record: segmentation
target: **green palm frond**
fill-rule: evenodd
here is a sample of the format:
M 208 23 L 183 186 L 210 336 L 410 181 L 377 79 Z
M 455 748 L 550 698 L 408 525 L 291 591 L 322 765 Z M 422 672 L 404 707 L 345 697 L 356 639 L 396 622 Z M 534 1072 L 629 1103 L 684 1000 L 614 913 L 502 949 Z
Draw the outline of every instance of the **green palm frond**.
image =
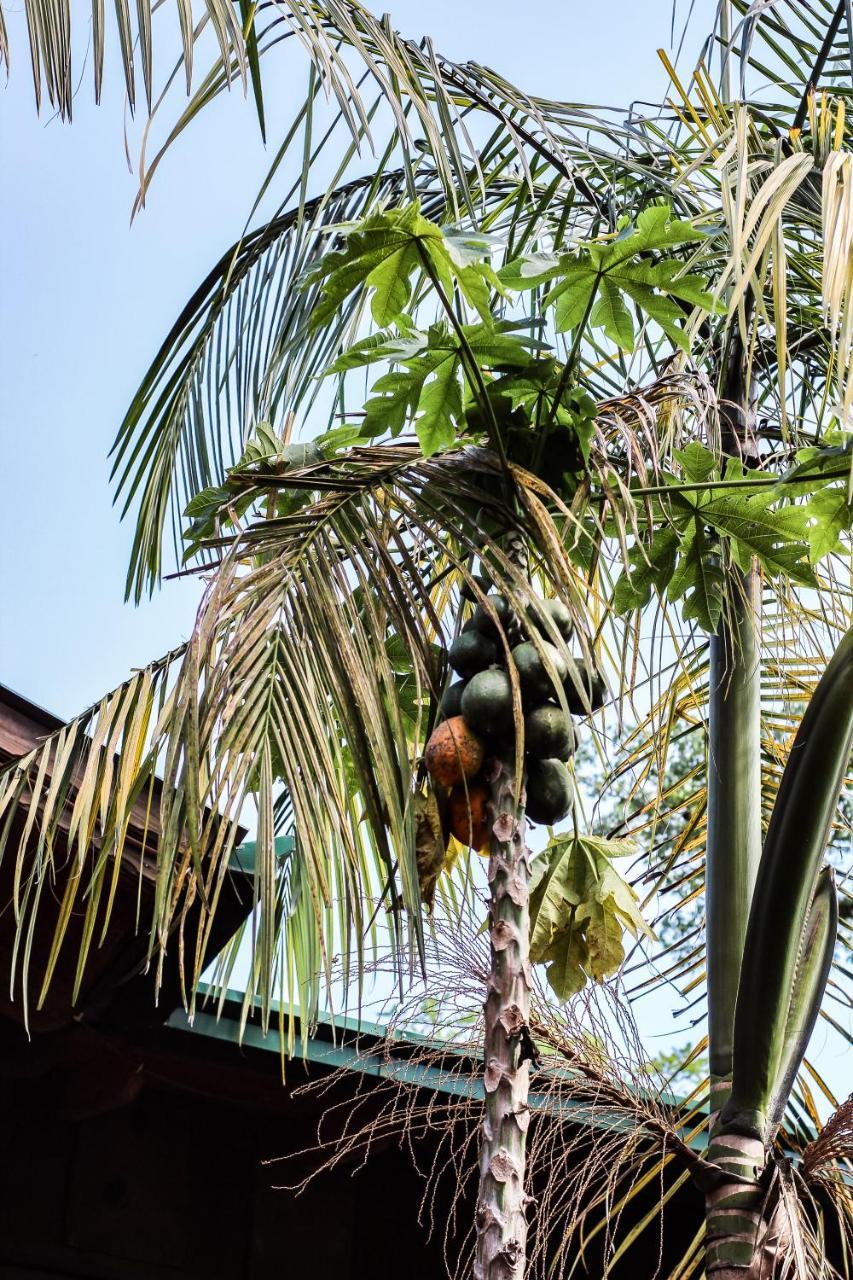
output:
M 127 590 L 138 597 L 161 573 L 161 546 L 167 522 L 177 531 L 182 507 L 199 489 L 221 482 L 260 417 L 291 423 L 298 435 L 310 409 L 345 412 L 344 385 L 322 396 L 317 378 L 336 349 L 371 329 L 360 291 L 353 294 L 331 324 L 319 332 L 306 324 L 318 291 L 296 287 L 326 250 L 336 224 L 417 195 L 430 218 L 493 234 L 503 244 L 505 257 L 607 232 L 623 210 L 633 215 L 647 203 L 665 196 L 682 215 L 700 219 L 712 232 L 701 249 L 701 269 L 719 281 L 735 280 L 743 294 L 734 308 L 742 325 L 745 305 L 763 322 L 750 332 L 750 363 L 757 377 L 757 412 L 782 423 L 775 437 L 783 447 L 803 434 L 820 435 L 832 409 L 827 383 L 834 353 L 822 324 L 819 179 L 808 173 L 808 151 L 821 161 L 825 126 L 816 116 L 804 135 L 804 151 L 787 154 L 762 113 L 736 115 L 716 97 L 701 65 L 687 94 L 662 113 L 609 113 L 528 97 L 480 66 L 453 64 L 402 38 L 355 4 L 281 17 L 288 38 L 298 29 L 313 69 L 305 106 L 284 139 L 263 189 L 267 191 L 289 153 L 300 157 L 302 174 L 275 214 L 229 249 L 185 307 L 140 386 L 116 440 L 114 473 L 123 508 L 137 507 L 137 528 Z M 647 325 L 632 359 L 589 338 L 587 375 L 598 400 L 661 376 L 672 354 L 650 339 Z M 732 325 L 726 318 L 696 336 L 694 359 L 717 368 Z M 338 149 L 337 185 L 311 201 L 307 197 L 315 167 Z M 324 74 L 335 85 L 336 107 L 328 123 L 313 108 Z M 221 71 L 216 89 L 206 84 L 185 113 L 185 124 L 227 80 Z M 371 147 L 377 163 L 368 173 L 357 172 Z M 748 155 L 748 177 L 742 190 L 739 153 Z
M 705 1001 L 705 954 L 692 935 L 672 926 L 681 918 L 702 922 L 706 836 L 706 745 L 708 694 L 707 648 L 692 651 L 690 640 L 671 617 L 674 641 L 688 649 L 689 659 L 673 658 L 637 727 L 624 740 L 610 780 L 604 782 L 604 791 L 618 785 L 625 796 L 623 816 L 615 834 L 634 839 L 643 852 L 637 863 L 635 885 L 652 910 L 662 945 L 647 949 L 653 968 L 649 971 L 639 956 L 632 957 L 628 971 L 635 997 L 668 986 L 692 1020 L 700 1020 Z M 760 653 L 764 674 L 762 681 L 762 828 L 766 830 L 787 757 L 805 707 L 837 641 L 853 615 L 849 599 L 830 619 L 813 613 L 809 594 L 773 596 L 766 587 Z M 844 1038 L 851 1039 L 843 1021 L 853 999 L 851 976 L 842 950 L 834 958 L 830 986 L 823 1002 L 822 1015 Z M 830 845 L 830 858 L 840 867 L 851 837 L 851 813 L 848 800 L 839 810 Z M 802 1106 L 802 1092 L 792 1100 L 786 1139 L 794 1140 L 797 1130 L 797 1108 Z M 853 902 L 850 887 L 842 876 L 839 886 L 842 902 Z M 808 1066 L 800 1076 L 800 1090 L 808 1075 Z M 853 777 L 846 782 L 849 796 Z
M 41 107 L 43 94 L 64 119 L 71 119 L 75 90 L 76 68 L 71 48 L 77 41 L 81 19 L 79 7 L 66 0 L 55 3 L 35 0 L 25 6 L 27 37 L 37 109 Z M 218 63 L 229 80 L 235 72 L 245 85 L 251 73 L 253 86 L 260 86 L 254 69 L 257 39 L 254 27 L 255 6 L 245 12 L 231 0 L 205 0 L 201 17 L 194 15 L 190 0 L 176 0 L 180 42 L 180 59 L 185 71 L 187 93 L 191 87 L 195 44 L 207 32 L 218 50 Z M 129 105 L 133 111 L 140 97 L 138 80 L 142 79 L 142 95 L 150 112 L 154 97 L 154 26 L 156 6 L 148 0 L 133 6 L 126 0 L 117 0 L 116 13 L 118 42 Z M 106 47 L 105 14 L 103 0 L 96 0 L 91 7 L 91 46 L 95 99 L 99 102 L 103 83 Z M 0 64 L 10 65 L 12 51 L 6 22 L 0 5 Z M 262 104 L 258 99 L 259 116 L 263 122 Z
M 126 590 L 137 599 L 158 581 L 162 568 L 162 543 L 168 526 L 177 538 L 186 504 L 206 487 L 222 484 L 260 419 L 282 422 L 298 436 L 307 419 L 346 417 L 350 403 L 357 413 L 364 403 L 363 375 L 343 376 L 323 387 L 322 376 L 339 352 L 373 329 L 362 288 L 356 289 L 325 325 L 315 327 L 310 320 L 323 296 L 322 276 L 316 269 L 336 243 L 336 231 L 377 206 L 398 203 L 409 189 L 410 174 L 404 167 L 344 182 L 321 197 L 286 208 L 227 251 L 186 304 L 149 369 L 125 417 L 114 445 L 113 477 L 124 514 L 135 508 L 136 529 Z M 478 219 L 461 225 L 489 234 L 503 256 L 586 237 L 595 222 L 586 203 L 566 204 L 572 190 L 534 159 L 526 175 L 507 176 L 503 150 L 481 154 L 478 162 L 483 181 Z M 441 222 L 452 214 L 438 171 L 424 164 L 416 174 L 416 190 L 424 215 Z M 600 376 L 590 375 L 601 396 L 624 406 L 626 387 L 618 368 L 608 377 L 614 354 L 602 352 Z M 413 316 L 426 327 L 434 318 L 435 300 L 423 276 L 414 300 Z M 514 315 L 541 339 L 545 318 L 496 300 L 496 315 Z M 653 399 L 664 384 L 679 380 L 677 371 L 653 360 L 636 373 L 651 373 Z M 631 421 L 645 392 L 633 379 Z
M 365 950 L 378 935 L 371 908 L 387 898 L 400 962 L 422 946 L 421 903 L 415 852 L 415 796 L 422 778 L 420 760 L 446 674 L 446 649 L 459 612 L 461 587 L 482 600 L 476 565 L 521 614 L 531 606 L 535 589 L 502 549 L 503 538 L 519 529 L 526 536 L 534 579 L 572 605 L 581 652 L 592 655 L 587 602 L 591 586 L 569 556 L 577 520 L 540 480 L 516 470 L 511 501 L 500 462 L 485 450 L 457 449 L 425 461 L 416 443 L 403 440 L 394 445 L 362 449 L 299 469 L 264 460 L 232 474 L 232 483 L 257 494 L 261 515 L 229 539 L 212 539 L 211 550 L 219 556 L 187 647 L 140 673 L 84 716 L 52 735 L 0 775 L 0 816 L 8 821 L 22 804 L 31 816 L 17 847 L 3 849 L 15 862 L 20 887 L 15 904 L 25 989 L 30 985 L 26 947 L 55 868 L 52 838 L 72 796 L 70 839 L 74 863 L 48 969 L 39 978 L 44 998 L 75 902 L 86 902 L 92 923 L 76 963 L 80 981 L 94 929 L 108 926 L 111 899 L 101 892 L 127 857 L 125 836 L 132 809 L 160 771 L 163 781 L 155 814 L 158 835 L 151 872 L 156 887 L 150 921 L 151 955 L 160 956 L 190 901 L 201 904 L 195 936 L 181 943 L 187 991 L 192 991 L 207 962 L 213 921 L 243 816 L 253 808 L 257 816 L 253 981 L 267 1019 L 276 980 L 296 953 L 279 954 L 280 938 L 330 973 L 333 953 L 363 973 Z M 297 841 L 301 911 L 293 927 L 281 901 L 274 842 L 283 792 Z M 299 985 L 309 981 L 298 963 Z
M 853 69 L 853 35 L 849 5 L 843 0 L 779 0 L 769 5 L 752 4 L 745 0 L 733 0 L 733 9 L 743 17 L 733 27 L 731 42 L 739 63 L 738 72 L 739 97 L 747 97 L 755 79 L 779 93 L 782 109 L 793 111 L 792 126 L 801 128 L 806 118 L 808 89 L 824 88 L 834 92 L 848 90 Z
M 139 600 L 145 582 L 157 581 L 161 571 L 161 544 L 168 517 L 177 531 L 186 504 L 205 488 L 222 483 L 227 470 L 236 464 L 257 421 L 310 411 L 320 388 L 318 377 L 338 352 L 359 316 L 360 300 L 356 298 L 328 329 L 307 333 L 307 320 L 318 297 L 318 288 L 300 289 L 303 274 L 329 250 L 324 225 L 356 219 L 372 199 L 397 199 L 402 191 L 402 174 L 396 170 L 382 180 L 357 179 L 328 195 L 281 213 L 227 251 L 187 302 L 146 374 L 124 418 L 114 445 L 113 475 L 124 514 L 134 505 L 137 509 L 137 527 L 126 588 Z

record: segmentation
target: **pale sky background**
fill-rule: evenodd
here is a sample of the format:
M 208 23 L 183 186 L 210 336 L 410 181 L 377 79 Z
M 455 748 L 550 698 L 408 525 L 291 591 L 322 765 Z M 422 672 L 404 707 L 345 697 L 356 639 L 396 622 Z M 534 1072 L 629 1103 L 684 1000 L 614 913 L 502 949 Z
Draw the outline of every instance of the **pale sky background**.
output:
M 0 87 L 0 411 L 3 491 L 0 511 L 0 680 L 60 715 L 72 715 L 188 633 L 198 592 L 192 584 L 166 584 L 159 597 L 138 609 L 121 603 L 131 531 L 112 508 L 106 457 L 125 408 L 178 311 L 223 250 L 238 237 L 270 158 L 261 143 L 252 107 L 237 89 L 204 112 L 161 166 L 144 213 L 128 226 L 136 184 L 124 157 L 122 84 L 117 56 L 109 55 L 104 103 L 93 106 L 90 66 L 82 77 L 72 126 L 35 114 L 28 56 L 20 35 L 23 0 L 11 0 L 10 22 L 15 58 L 9 83 Z M 614 105 L 660 94 L 666 82 L 655 49 L 669 43 L 672 0 L 619 0 L 609 5 L 606 33 L 602 32 L 599 9 L 584 0 L 532 0 L 520 29 L 518 5 L 507 0 L 437 0 L 428 7 L 413 0 L 394 0 L 389 9 L 398 30 L 413 37 L 431 33 L 437 49 L 457 59 L 473 58 L 494 67 L 525 88 L 555 97 Z M 269 136 L 286 127 L 305 86 L 294 58 L 266 64 Z
M 21 39 L 23 0 L 12 0 L 7 10 L 15 60 L 10 81 L 0 85 L 0 478 L 0 681 L 63 717 L 72 715 L 188 634 L 199 592 L 194 583 L 168 583 L 154 600 L 137 609 L 121 602 L 131 533 L 111 505 L 107 455 L 121 418 L 143 374 L 182 305 L 224 249 L 239 236 L 271 154 L 261 144 L 252 105 L 236 90 L 208 108 L 172 151 L 156 177 L 145 211 L 129 226 L 136 181 L 124 157 L 123 87 L 115 47 L 109 52 L 103 105 L 93 105 L 90 66 L 82 77 L 72 127 L 35 112 L 27 51 Z M 411 38 L 430 33 L 439 52 L 492 65 L 525 90 L 569 100 L 612 105 L 659 98 L 666 80 L 655 49 L 670 44 L 673 0 L 610 0 L 602 26 L 602 8 L 583 0 L 532 0 L 521 12 L 516 0 L 390 0 L 393 25 Z M 268 125 L 273 147 L 304 93 L 304 79 L 292 58 L 265 63 Z M 649 1032 L 669 1035 L 672 1001 L 664 993 L 649 1012 Z M 838 1041 L 818 1054 L 823 1070 L 841 1088 L 845 1077 Z M 695 0 L 691 54 L 716 9 L 715 0 Z M 678 0 L 678 20 L 683 20 L 689 0 Z M 689 1034 L 685 1020 L 677 1029 L 681 1043 Z M 131 127 L 133 156 L 141 128 Z

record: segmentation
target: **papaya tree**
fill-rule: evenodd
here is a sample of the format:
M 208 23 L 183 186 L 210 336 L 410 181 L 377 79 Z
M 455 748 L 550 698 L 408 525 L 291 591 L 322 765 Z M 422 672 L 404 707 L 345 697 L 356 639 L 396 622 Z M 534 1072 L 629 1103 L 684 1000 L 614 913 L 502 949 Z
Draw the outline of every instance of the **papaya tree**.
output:
M 79 895 L 92 915 L 88 938 L 99 925 L 100 886 L 123 853 L 127 810 L 161 765 L 169 787 L 160 815 L 157 857 L 164 883 L 152 929 L 152 952 L 164 947 L 191 893 L 203 897 L 198 934 L 190 944 L 193 986 L 208 955 L 206 939 L 248 794 L 258 809 L 256 984 L 266 1017 L 280 953 L 274 851 L 277 806 L 285 798 L 297 837 L 304 899 L 315 903 L 316 954 L 328 954 L 333 941 L 361 961 L 367 900 L 386 894 L 408 914 L 411 929 L 396 948 L 422 950 L 421 898 L 429 901 L 452 834 L 463 846 L 487 850 L 491 970 L 486 992 L 485 1091 L 475 1275 L 524 1271 L 526 1227 L 525 1142 L 529 1116 L 530 866 L 525 814 L 546 825 L 564 819 L 571 809 L 572 715 L 587 718 L 604 695 L 594 653 L 588 565 L 599 539 L 590 501 L 604 495 L 618 523 L 619 437 L 638 410 L 633 395 L 599 408 L 551 346 L 493 309 L 519 278 L 527 259 L 493 268 L 488 238 L 442 231 L 413 204 L 371 213 L 339 235 L 340 247 L 319 257 L 301 283 L 319 296 L 307 324 L 325 326 L 355 290 L 364 289 L 378 331 L 353 343 L 330 364 L 330 376 L 393 364 L 393 372 L 380 372 L 361 415 L 304 446 L 288 444 L 268 425 L 260 427 L 221 484 L 201 490 L 187 506 L 189 552 L 215 558 L 193 636 L 183 652 L 136 676 L 75 725 L 58 733 L 6 773 L 2 803 L 10 810 L 42 777 L 45 833 L 40 857 L 28 862 L 20 928 L 31 928 L 66 790 L 85 772 L 77 802 L 81 846 L 95 826 L 101 849 L 90 875 L 69 879 L 52 965 Z M 594 240 L 582 250 L 589 294 L 612 260 L 622 279 L 657 273 L 643 285 L 643 308 L 651 314 L 678 296 L 701 308 L 714 304 L 702 278 L 689 271 L 673 282 L 670 249 L 702 238 L 690 223 L 675 223 L 667 206 L 654 205 L 615 246 Z M 588 937 L 610 939 L 597 976 L 613 970 L 613 930 L 644 928 L 631 892 L 611 870 L 620 898 L 601 897 L 602 922 Z M 688 379 L 643 388 L 644 403 L 666 407 L 694 394 Z M 460 714 L 436 721 L 442 700 L 459 693 L 445 685 L 446 656 L 465 681 Z M 542 946 L 565 984 L 581 968 L 557 957 L 560 930 L 550 929 Z M 474 836 L 476 788 L 486 789 L 484 829 Z M 309 988 L 319 975 L 296 968 L 297 985 Z M 558 304 L 563 267 L 542 314 Z M 440 318 L 421 328 L 420 316 L 437 305 Z M 329 928 L 325 917 L 338 899 L 341 917 Z M 120 745 L 119 777 L 113 774 L 113 750 Z M 27 831 L 17 855 L 27 862 Z M 583 305 L 595 323 L 594 297 Z
M 831 874 L 820 868 L 849 755 L 849 594 L 841 584 L 850 526 L 850 159 L 843 101 L 814 91 L 842 87 L 850 71 L 846 6 L 788 4 L 781 24 L 772 6 L 720 6 L 720 24 L 687 85 L 672 71 L 672 100 L 655 112 L 602 112 L 528 96 L 485 67 L 456 64 L 401 36 L 358 4 L 280 5 L 271 12 L 206 9 L 221 53 L 170 139 L 235 75 L 251 79 L 262 120 L 261 68 L 281 39 L 297 34 L 311 66 L 306 104 L 286 134 L 264 189 L 283 183 L 278 211 L 234 243 L 191 298 L 147 372 L 116 439 L 114 477 L 123 508 L 137 517 L 127 591 L 138 600 L 161 579 L 167 531 L 176 531 L 181 569 L 208 579 L 190 643 L 140 673 L 4 775 L 0 804 L 7 811 L 33 788 L 44 803 L 38 858 L 21 864 L 20 929 L 25 938 L 51 868 L 52 835 L 72 786 L 79 874 L 69 879 L 63 921 L 85 896 L 88 925 L 77 971 L 110 903 L 102 889 L 122 855 L 126 812 L 160 766 L 165 778 L 152 958 L 165 946 L 189 896 L 202 898 L 198 937 L 184 943 L 193 987 L 245 803 L 257 809 L 259 926 L 247 1000 L 258 994 L 266 1021 L 277 976 L 289 968 L 305 992 L 336 949 L 356 972 L 376 931 L 374 903 L 387 904 L 400 972 L 424 950 L 423 896 L 444 887 L 449 825 L 474 847 L 488 839 L 491 954 L 476 1274 L 523 1275 L 527 1224 L 524 1167 L 529 1046 L 526 965 L 544 959 L 559 998 L 611 967 L 602 947 L 575 933 L 571 862 L 559 840 L 538 860 L 531 953 L 525 804 L 532 798 L 528 735 L 536 695 L 560 715 L 590 720 L 600 698 L 641 713 L 617 767 L 663 779 L 669 747 L 687 733 L 706 734 L 707 786 L 689 791 L 690 822 L 661 848 L 653 837 L 668 795 L 663 788 L 625 823 L 647 845 L 637 875 L 670 911 L 683 883 L 706 895 L 707 951 L 684 962 L 684 983 L 707 982 L 712 1142 L 689 1171 L 707 1195 L 707 1228 L 685 1265 L 724 1277 L 823 1265 L 791 1206 L 798 1198 L 774 1143 L 789 1100 L 786 1142 L 796 1150 L 797 1073 L 830 973 L 837 911 Z M 467 688 L 469 720 L 492 716 L 477 773 L 463 768 L 467 743 L 442 721 L 457 809 L 419 762 L 441 719 L 449 657 L 458 664 L 473 631 L 489 642 L 492 693 L 477 709 Z M 68 51 L 36 4 L 27 13 L 53 99 L 70 107 Z M 300 851 L 283 905 L 272 841 L 278 822 L 294 821 Z M 643 927 L 630 895 L 602 923 L 601 936 Z M 290 191 L 280 178 L 290 149 L 301 169 Z M 478 786 L 487 788 L 485 838 L 474 805 Z M 143 23 L 143 73 L 148 92 L 152 61 Z M 184 26 L 183 62 L 189 78 L 193 42 Z

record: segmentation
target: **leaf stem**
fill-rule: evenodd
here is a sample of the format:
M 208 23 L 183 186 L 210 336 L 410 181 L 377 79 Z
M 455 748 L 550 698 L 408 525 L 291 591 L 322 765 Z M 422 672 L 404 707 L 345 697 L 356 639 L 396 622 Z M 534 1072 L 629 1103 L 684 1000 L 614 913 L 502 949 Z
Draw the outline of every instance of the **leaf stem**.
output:
M 491 444 L 500 459 L 505 471 L 509 474 L 509 464 L 498 424 L 481 371 L 459 320 L 445 292 L 428 254 L 418 242 L 418 250 L 420 258 L 459 342 L 461 352 L 467 371 L 469 381 L 481 401 L 485 416 Z
M 739 480 L 722 480 L 641 487 L 631 490 L 632 495 L 643 496 L 652 496 L 673 493 L 717 489 L 731 489 L 767 487 L 828 480 L 850 476 L 850 469 L 846 468 L 842 470 L 788 478 L 782 476 L 770 475 Z
M 599 283 L 603 277 L 603 273 L 598 271 L 589 295 L 583 316 L 577 328 L 576 335 L 566 361 L 561 372 L 554 395 L 551 409 L 546 426 L 551 426 L 556 416 L 561 398 L 564 393 L 575 370 L 586 325 L 589 318 L 597 295 Z

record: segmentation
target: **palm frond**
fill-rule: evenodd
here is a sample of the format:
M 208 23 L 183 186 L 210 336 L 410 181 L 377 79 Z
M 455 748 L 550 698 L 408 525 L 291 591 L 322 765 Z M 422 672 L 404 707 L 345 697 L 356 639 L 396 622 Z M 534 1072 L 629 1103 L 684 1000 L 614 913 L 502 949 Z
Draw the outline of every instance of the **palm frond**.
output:
M 13 997 L 19 985 L 26 1017 L 31 989 L 30 960 L 37 914 L 45 899 L 55 892 L 61 893 L 52 946 L 36 989 L 39 1006 L 47 992 L 73 912 L 84 908 L 86 921 L 76 965 L 75 1000 L 90 947 L 106 927 L 119 868 L 128 859 L 154 884 L 157 880 L 156 862 L 167 834 L 172 797 L 163 792 L 153 809 L 157 757 L 151 746 L 157 720 L 171 707 L 170 685 L 184 652 L 183 646 L 143 669 L 5 769 L 0 777 L 1 855 L 15 862 L 12 908 L 19 928 L 10 981 Z M 171 886 L 180 893 L 178 868 Z M 16 834 L 15 818 L 26 815 Z
M 133 805 L 160 768 L 163 782 L 158 804 L 150 951 L 160 957 L 190 900 L 201 905 L 195 936 L 180 944 L 188 991 L 192 992 L 207 961 L 215 912 L 247 803 L 256 811 L 254 964 L 263 1017 L 268 1019 L 277 971 L 289 960 L 277 956 L 278 939 L 289 930 L 276 868 L 276 807 L 285 792 L 300 857 L 300 902 L 311 905 L 317 954 L 329 978 L 333 952 L 363 972 L 365 949 L 378 934 L 370 908 L 387 898 L 400 963 L 422 947 L 421 905 L 415 844 L 416 793 L 422 784 L 420 758 L 446 674 L 445 651 L 459 611 L 461 587 L 484 599 L 474 566 L 479 566 L 520 614 L 536 600 L 535 589 L 502 548 L 503 537 L 520 528 L 529 544 L 532 576 L 574 611 L 581 661 L 592 661 L 587 604 L 590 586 L 566 549 L 578 532 L 571 512 L 535 477 L 514 472 L 515 497 L 507 502 L 501 463 L 484 450 L 461 449 L 425 461 L 416 443 L 402 441 L 298 469 L 263 461 L 231 477 L 263 495 L 267 514 L 211 548 L 220 555 L 186 648 L 134 677 L 91 712 L 57 732 L 0 776 L 0 816 L 8 818 L 24 805 L 31 817 L 16 849 L 5 848 L 25 886 L 15 899 L 18 934 L 24 955 L 54 867 L 51 842 L 74 784 L 71 837 L 75 860 L 63 920 L 79 897 L 97 913 L 101 886 L 126 858 L 125 835 Z M 65 931 L 61 925 L 40 992 L 45 993 Z M 304 955 L 309 954 L 304 909 L 299 918 Z M 81 974 L 88 951 L 88 936 L 76 963 Z M 109 921 L 109 901 L 102 904 L 104 929 Z
M 809 92 L 823 87 L 833 92 L 848 90 L 853 66 L 849 6 L 843 0 L 760 0 L 733 0 L 733 9 L 742 16 L 731 33 L 731 48 L 736 51 L 739 63 L 739 97 L 750 97 L 755 79 L 762 84 L 766 96 L 772 88 L 780 95 L 780 105 L 789 117 L 791 128 L 801 128 L 806 119 Z
M 307 102 L 283 140 L 263 189 L 267 190 L 289 154 L 299 155 L 302 173 L 274 216 L 230 249 L 189 301 L 140 386 L 116 441 L 115 476 L 123 506 L 137 505 L 137 531 L 127 589 L 138 597 L 161 573 L 161 543 L 170 514 L 173 535 L 186 501 L 206 485 L 220 482 L 260 417 L 276 416 L 299 432 L 309 409 L 344 410 L 343 389 L 322 395 L 317 377 L 336 348 L 369 329 L 360 293 L 355 292 L 332 324 L 320 333 L 306 324 L 317 293 L 298 289 L 303 273 L 324 253 L 337 222 L 364 214 L 379 204 L 418 196 L 431 217 L 493 233 L 505 243 L 507 257 L 609 230 L 623 209 L 633 215 L 649 201 L 666 197 L 682 215 L 700 219 L 714 231 L 701 251 L 701 264 L 724 288 L 733 279 L 741 295 L 732 303 L 744 329 L 744 291 L 757 316 L 749 337 L 751 366 L 757 375 L 758 411 L 781 417 L 783 443 L 806 428 L 819 434 L 828 415 L 827 382 L 833 358 L 829 334 L 822 334 L 819 272 L 820 204 L 807 156 L 824 161 L 824 119 L 814 117 L 802 151 L 783 147 L 762 106 L 738 118 L 716 96 L 701 62 L 687 91 L 674 80 L 675 101 L 666 111 L 610 112 L 530 97 L 481 66 L 455 64 L 400 36 L 356 4 L 285 6 L 260 44 L 265 58 L 283 41 L 304 46 L 312 69 Z M 647 332 L 632 359 L 589 343 L 588 375 L 599 399 L 664 373 L 662 359 Z M 337 149 L 336 186 L 314 201 L 306 198 L 315 167 Z M 227 80 L 220 69 L 169 135 L 169 145 Z M 326 128 L 314 108 L 322 85 L 336 103 Z M 695 359 L 716 361 L 721 335 L 696 343 Z M 349 176 L 371 147 L 378 162 L 374 170 Z M 775 6 L 752 15 L 760 28 Z M 720 214 L 728 209 L 728 231 L 720 228 Z M 298 187 L 298 205 L 288 205 Z
M 71 46 L 76 43 L 80 21 L 79 9 L 69 0 L 30 0 L 25 7 L 27 37 L 37 110 L 41 107 L 43 94 L 64 120 L 72 117 L 76 69 Z M 190 0 L 176 0 L 182 64 L 186 73 L 187 93 L 191 86 L 195 45 L 206 32 L 218 49 L 217 63 L 230 82 L 234 70 L 246 85 L 256 46 L 253 10 L 243 15 L 231 0 L 204 0 L 202 17 L 195 19 Z M 141 74 L 144 101 L 150 112 L 154 95 L 154 15 L 157 7 L 148 0 L 133 6 L 126 0 L 116 0 L 117 32 L 124 82 L 130 108 L 134 110 L 140 98 L 138 80 Z M 98 0 L 91 7 L 91 47 L 95 100 L 100 101 L 104 75 L 106 48 L 104 3 Z M 6 22 L 0 4 L 0 64 L 10 65 L 11 51 Z M 262 105 L 258 102 L 259 114 L 262 120 Z M 258 84 L 252 69 L 253 84 Z
M 160 578 L 163 531 L 171 514 L 173 535 L 180 531 L 184 506 L 205 488 L 222 483 L 228 469 L 236 464 L 257 422 L 309 412 L 320 390 L 319 375 L 332 360 L 358 320 L 361 299 L 355 299 L 330 328 L 307 333 L 307 320 L 318 297 L 317 288 L 301 289 L 302 276 L 328 249 L 325 225 L 357 219 L 373 199 L 397 199 L 402 191 L 402 173 L 394 171 L 377 182 L 360 178 L 335 191 L 277 216 L 257 231 L 243 237 L 224 254 L 186 304 L 148 370 L 126 414 L 115 441 L 113 475 L 124 513 L 136 505 L 137 523 L 126 588 L 138 601 L 146 584 Z
M 315 330 L 307 322 L 319 298 L 319 285 L 304 287 L 312 267 L 335 245 L 335 231 L 379 206 L 417 197 L 429 218 L 489 233 L 502 242 L 508 255 L 590 234 L 614 221 L 611 204 L 603 215 L 599 208 L 615 178 L 613 143 L 620 144 L 624 127 L 618 115 L 597 117 L 583 108 L 513 98 L 511 108 L 472 88 L 481 68 L 454 68 L 466 86 L 449 119 L 438 109 L 438 89 L 421 86 L 415 95 L 423 110 L 435 108 L 454 167 L 451 183 L 434 128 L 419 133 L 395 111 L 384 124 L 374 118 L 388 88 L 382 75 L 377 98 L 366 100 L 361 88 L 370 71 L 335 82 L 357 102 L 348 112 L 341 103 L 328 124 L 318 123 L 313 107 L 321 82 L 312 74 L 307 101 L 280 147 L 261 192 L 266 191 L 288 155 L 299 152 L 302 171 L 274 214 L 225 253 L 183 308 L 131 403 L 114 445 L 114 479 L 124 512 L 136 507 L 137 527 L 128 579 L 128 593 L 138 597 L 161 573 L 161 545 L 167 522 L 175 535 L 185 503 L 208 485 L 221 483 L 260 419 L 292 424 L 297 436 L 312 409 L 330 414 L 344 410 L 343 383 L 324 394 L 320 376 L 336 354 L 370 328 L 361 290 L 354 293 L 329 325 Z M 342 155 L 332 182 L 321 197 L 306 197 L 315 167 L 324 164 L 337 142 Z M 671 189 L 668 177 L 636 163 L 645 200 Z M 531 144 L 519 122 L 527 113 L 553 142 L 553 151 Z M 379 161 L 374 172 L 349 176 L 355 160 L 370 143 Z M 439 62 L 420 57 L 409 69 L 432 81 Z M 190 105 L 164 145 L 168 146 L 194 117 L 198 106 Z M 624 393 L 626 381 L 618 379 L 600 395 Z M 144 176 L 140 197 L 144 195 L 162 149 Z M 205 102 L 212 91 L 206 83 L 198 93 Z M 402 153 L 402 163 L 389 168 L 389 159 Z M 358 10 L 368 27 L 376 20 Z M 619 157 L 620 172 L 633 162 Z

